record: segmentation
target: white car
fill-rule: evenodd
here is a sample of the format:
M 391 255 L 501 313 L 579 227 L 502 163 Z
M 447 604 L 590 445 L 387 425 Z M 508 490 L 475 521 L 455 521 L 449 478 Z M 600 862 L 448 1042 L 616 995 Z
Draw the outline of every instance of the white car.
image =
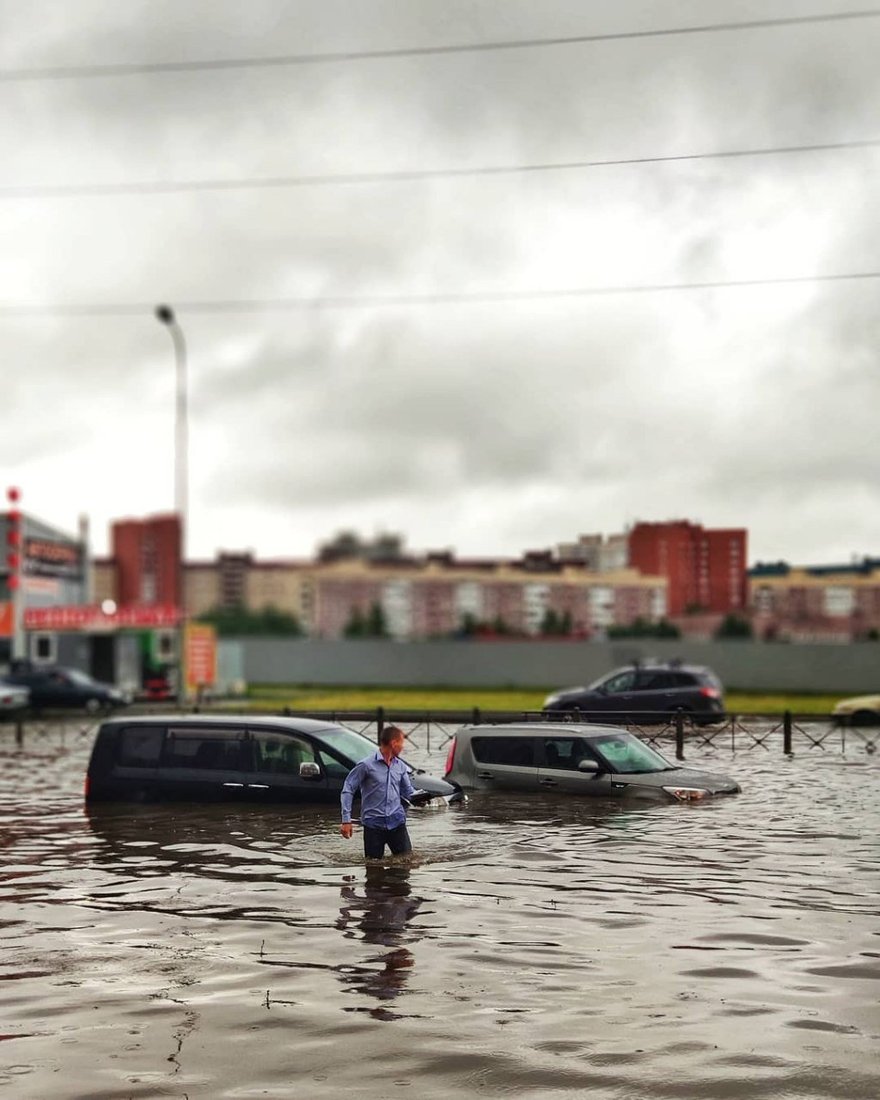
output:
M 0 715 L 23 710 L 28 706 L 30 698 L 30 692 L 29 688 L 0 681 Z
M 832 711 L 832 715 L 843 724 L 856 726 L 880 724 L 880 694 L 859 696 L 845 699 L 839 702 Z

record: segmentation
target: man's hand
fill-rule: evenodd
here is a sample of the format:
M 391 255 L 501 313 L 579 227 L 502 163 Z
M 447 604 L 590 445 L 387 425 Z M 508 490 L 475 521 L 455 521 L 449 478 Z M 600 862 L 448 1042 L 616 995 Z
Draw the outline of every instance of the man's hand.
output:
M 353 828 L 351 822 L 346 822 L 341 824 L 340 828 L 340 832 L 342 836 L 346 839 L 350 839 L 352 835 Z

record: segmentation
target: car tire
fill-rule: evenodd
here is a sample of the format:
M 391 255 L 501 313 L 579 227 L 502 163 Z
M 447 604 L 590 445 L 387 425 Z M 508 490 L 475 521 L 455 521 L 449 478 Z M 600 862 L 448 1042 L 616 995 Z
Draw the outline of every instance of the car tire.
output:
M 102 709 L 102 701 L 96 698 L 90 698 L 85 701 L 84 708 L 87 714 L 96 715 L 100 713 Z
M 868 710 L 859 710 L 854 713 L 850 720 L 850 725 L 855 726 L 875 726 L 880 724 L 880 715 L 876 712 Z

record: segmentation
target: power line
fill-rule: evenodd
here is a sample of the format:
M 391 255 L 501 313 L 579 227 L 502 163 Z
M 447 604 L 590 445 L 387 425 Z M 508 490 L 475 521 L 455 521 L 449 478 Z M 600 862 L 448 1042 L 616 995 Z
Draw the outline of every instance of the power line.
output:
M 792 276 L 731 280 L 719 280 L 661 284 L 643 284 L 581 287 L 543 290 L 470 292 L 409 295 L 385 295 L 297 297 L 254 299 L 228 299 L 193 301 L 174 301 L 175 314 L 203 314 L 276 312 L 294 310 L 337 310 L 481 304 L 500 304 L 533 301 L 548 301 L 618 295 L 657 293 L 864 281 L 880 279 L 880 270 L 807 276 Z M 38 304 L 0 305 L 0 318 L 116 316 L 148 316 L 155 310 L 155 302 L 138 303 Z
M 48 66 L 0 71 L 0 82 L 76 79 L 173 73 L 189 71 L 207 71 L 283 67 L 456 54 L 493 52 L 580 45 L 607 42 L 791 27 L 854 21 L 880 16 L 880 8 L 833 13 L 731 22 L 586 35 L 382 49 L 283 55 L 272 57 L 232 58 L 195 61 L 144 62 L 97 65 Z
M 716 151 L 685 154 L 508 165 L 371 172 L 228 179 L 200 179 L 179 181 L 8 186 L 0 188 L 0 199 L 59 197 L 95 197 L 284 188 L 359 185 L 393 182 L 417 182 L 423 180 L 469 178 L 546 173 L 609 167 L 631 166 L 823 152 L 868 149 L 880 147 L 880 138 L 851 141 Z

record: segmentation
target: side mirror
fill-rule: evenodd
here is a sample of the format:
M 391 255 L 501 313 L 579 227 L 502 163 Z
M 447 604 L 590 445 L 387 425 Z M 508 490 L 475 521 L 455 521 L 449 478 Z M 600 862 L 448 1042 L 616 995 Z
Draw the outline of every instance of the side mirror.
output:
M 598 774 L 601 770 L 601 768 L 597 761 L 590 759 L 582 759 L 578 765 L 578 771 L 582 772 Z
M 299 774 L 300 778 L 310 780 L 319 779 L 321 775 L 321 770 L 318 764 L 314 762 L 304 762 L 299 765 Z

